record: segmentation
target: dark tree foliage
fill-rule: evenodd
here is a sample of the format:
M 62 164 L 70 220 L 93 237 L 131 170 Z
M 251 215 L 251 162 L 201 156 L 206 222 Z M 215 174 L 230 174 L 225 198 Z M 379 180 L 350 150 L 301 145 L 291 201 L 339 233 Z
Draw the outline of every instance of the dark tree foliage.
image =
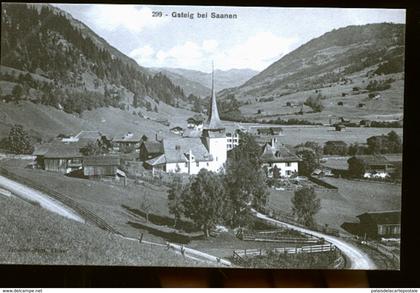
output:
M 324 108 L 322 101 L 322 95 L 319 94 L 319 95 L 315 97 L 313 96 L 308 97 L 305 101 L 304 104 L 312 108 L 313 111 L 318 112 L 322 112 L 322 111 Z
M 348 169 L 348 174 L 350 177 L 361 178 L 362 178 L 365 173 L 366 169 L 366 166 L 363 160 L 360 159 L 355 157 L 351 157 L 348 161 L 347 160 L 349 168 Z
M 28 134 L 24 129 L 22 125 L 17 125 L 17 124 L 12 127 L 6 140 L 2 142 L 4 148 L 5 148 L 11 152 L 17 154 L 30 154 L 33 152 L 34 148 L 32 144 L 31 140 Z
M 183 208 L 182 197 L 183 193 L 187 191 L 183 184 L 181 179 L 179 176 L 175 176 L 169 187 L 168 194 L 168 203 L 169 213 L 173 215 L 174 217 L 174 227 L 176 227 L 183 214 L 184 206 Z
M 304 148 L 299 150 L 295 153 L 303 160 L 299 163 L 299 173 L 302 175 L 306 176 L 310 176 L 315 169 L 319 166 L 319 158 L 314 150 L 309 148 Z
M 295 191 L 293 198 L 291 200 L 293 205 L 292 209 L 294 214 L 299 222 L 304 225 L 310 227 L 314 227 L 316 224 L 314 217 L 321 208 L 320 199 L 317 197 L 313 187 L 305 187 Z
M 327 141 L 324 145 L 323 149 L 323 153 L 326 155 L 341 155 L 343 156 L 348 154 L 348 148 L 347 144 L 343 141 Z
M 261 149 L 251 134 L 241 133 L 241 138 L 239 146 L 232 150 L 228 161 L 227 172 L 225 178 L 225 188 L 230 211 L 226 213 L 231 216 L 227 220 L 230 225 L 234 227 L 241 226 L 246 226 L 249 222 L 251 208 L 262 209 L 265 205 L 268 192 L 264 174 L 262 170 L 260 161 Z
M 369 153 L 373 154 L 396 153 L 401 153 L 402 151 L 402 146 L 401 139 L 395 131 L 392 131 L 385 135 L 368 137 L 367 141 Z
M 195 223 L 195 225 L 203 231 L 206 237 L 208 237 L 210 230 L 217 224 L 222 222 L 223 207 L 224 201 L 224 191 L 222 178 L 218 175 L 205 169 L 201 169 L 197 176 L 195 177 L 182 194 L 182 202 L 184 215 Z

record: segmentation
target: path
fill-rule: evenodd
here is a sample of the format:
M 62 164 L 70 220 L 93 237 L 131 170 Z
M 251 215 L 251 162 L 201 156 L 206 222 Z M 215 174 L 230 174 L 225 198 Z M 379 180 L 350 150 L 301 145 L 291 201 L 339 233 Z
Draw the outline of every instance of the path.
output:
M 10 191 L 14 194 L 26 200 L 39 203 L 44 208 L 67 218 L 83 223 L 87 222 L 83 218 L 71 209 L 62 203 L 50 197 L 46 194 L 0 175 L 0 188 L 2 188 Z M 162 244 L 143 240 L 142 243 L 153 245 L 157 247 L 166 247 L 171 250 L 188 258 L 197 261 L 215 263 L 226 266 L 231 266 L 231 262 L 209 254 L 190 248 L 170 243 Z M 139 241 L 138 239 L 122 236 L 124 235 L 117 235 L 124 239 L 132 241 Z
M 350 262 L 350 269 L 355 269 L 372 270 L 376 269 L 376 266 L 372 260 L 363 252 L 358 248 L 354 246 L 339 238 L 318 232 L 305 228 L 277 220 L 271 218 L 266 215 L 256 212 L 256 217 L 260 218 L 275 224 L 279 226 L 286 227 L 292 229 L 318 237 L 323 238 L 327 241 L 331 243 L 341 250 L 343 254 L 347 257 Z
M 51 198 L 47 195 L 39 191 L 29 187 L 0 175 L 0 187 L 4 189 L 8 190 L 19 197 L 29 201 L 38 203 L 44 208 L 50 211 L 58 214 L 67 218 L 80 222 L 85 223 L 85 220 L 81 217 L 75 212 L 61 203 Z

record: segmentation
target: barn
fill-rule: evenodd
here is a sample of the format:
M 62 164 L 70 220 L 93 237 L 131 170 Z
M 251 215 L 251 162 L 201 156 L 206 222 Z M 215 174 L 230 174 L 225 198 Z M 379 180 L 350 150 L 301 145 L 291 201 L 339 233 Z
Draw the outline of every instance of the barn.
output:
M 121 162 L 120 158 L 116 156 L 91 156 L 83 158 L 83 163 L 84 175 L 90 177 L 114 176 L 116 175 Z

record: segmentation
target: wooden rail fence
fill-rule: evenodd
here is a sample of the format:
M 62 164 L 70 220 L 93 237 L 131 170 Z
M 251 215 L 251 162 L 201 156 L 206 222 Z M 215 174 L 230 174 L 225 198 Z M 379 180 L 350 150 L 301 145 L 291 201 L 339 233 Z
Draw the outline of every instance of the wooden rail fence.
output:
M 311 253 L 315 253 L 335 251 L 336 247 L 331 244 L 323 244 L 321 245 L 317 245 L 298 247 L 289 247 L 275 248 L 270 251 L 277 253 L 288 254 Z M 233 259 L 242 259 L 249 256 L 253 257 L 254 256 L 263 256 L 268 254 L 270 250 L 262 249 L 246 249 L 242 250 L 233 250 Z

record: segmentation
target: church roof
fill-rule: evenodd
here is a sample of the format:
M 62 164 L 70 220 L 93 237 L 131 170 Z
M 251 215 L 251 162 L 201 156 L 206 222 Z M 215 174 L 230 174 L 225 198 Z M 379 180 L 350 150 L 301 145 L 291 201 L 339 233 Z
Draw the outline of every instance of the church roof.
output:
M 218 109 L 217 106 L 215 89 L 214 84 L 214 68 L 212 71 L 212 95 L 210 109 L 210 115 L 209 115 L 206 128 L 209 129 L 224 129 L 224 127 L 219 117 Z
M 167 163 L 173 163 L 186 162 L 188 161 L 187 156 L 189 155 L 190 149 L 195 161 L 212 161 L 213 157 L 209 153 L 207 149 L 200 138 L 196 137 L 185 137 L 183 138 L 169 138 L 163 140 L 164 153 L 165 157 Z

